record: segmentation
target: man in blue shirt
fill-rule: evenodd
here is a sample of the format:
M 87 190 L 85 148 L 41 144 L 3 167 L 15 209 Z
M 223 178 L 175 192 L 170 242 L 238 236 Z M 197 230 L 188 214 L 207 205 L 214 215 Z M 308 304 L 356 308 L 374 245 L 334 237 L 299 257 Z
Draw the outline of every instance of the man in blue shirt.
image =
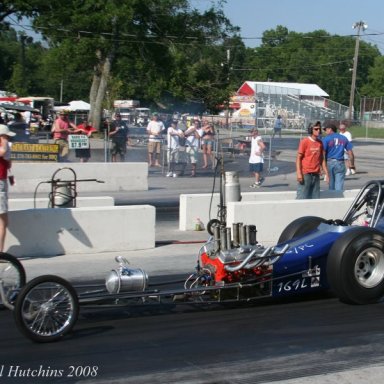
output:
M 323 138 L 324 156 L 326 160 L 329 177 L 329 189 L 331 190 L 344 191 L 344 182 L 346 170 L 344 160 L 344 151 L 348 153 L 352 168 L 354 165 L 354 154 L 352 150 L 353 147 L 351 142 L 344 136 L 338 133 L 337 132 L 337 127 L 333 124 L 326 124 L 325 129 L 327 136 Z

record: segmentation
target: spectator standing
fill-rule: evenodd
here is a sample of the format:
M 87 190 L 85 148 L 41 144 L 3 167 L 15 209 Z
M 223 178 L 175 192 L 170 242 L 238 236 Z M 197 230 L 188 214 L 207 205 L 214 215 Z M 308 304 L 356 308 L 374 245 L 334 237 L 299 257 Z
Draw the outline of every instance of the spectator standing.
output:
M 344 153 L 344 157 L 346 168 L 346 176 L 353 175 L 356 173 L 354 165 L 352 168 L 349 158 L 349 157 L 347 152 Z M 341 122 L 339 126 L 339 133 L 347 138 L 349 142 L 352 142 L 352 135 L 347 129 L 347 127 L 345 123 L 343 122 Z
M 163 139 L 161 133 L 165 131 L 165 127 L 162 121 L 160 121 L 157 113 L 153 113 L 152 120 L 148 123 L 147 132 L 149 136 L 148 143 L 148 158 L 149 166 L 161 167 L 159 161 L 161 150 L 161 146 Z
M 212 151 L 214 147 L 215 132 L 214 127 L 212 123 L 208 123 L 201 128 L 203 133 L 202 137 L 202 141 L 203 161 L 204 163 L 202 168 L 207 168 L 208 166 L 208 158 L 210 159 L 212 166 L 213 162 Z
M 344 191 L 344 184 L 346 169 L 344 161 L 344 152 L 347 152 L 352 167 L 354 167 L 354 156 L 352 143 L 350 143 L 346 137 L 338 133 L 337 132 L 337 127 L 333 124 L 326 124 L 325 129 L 327 136 L 323 138 L 324 153 L 328 170 L 329 184 L 329 189 L 331 190 Z
M 298 185 L 297 188 L 297 199 L 315 199 L 320 198 L 320 177 L 322 169 L 326 176 L 328 174 L 327 167 L 324 156 L 323 144 L 320 139 L 321 131 L 321 125 L 318 123 L 308 128 L 308 132 L 309 136 L 300 141 L 297 154 L 296 163 L 296 169 Z M 328 176 L 326 180 L 330 180 Z
M 274 138 L 276 134 L 278 134 L 280 139 L 281 137 L 282 130 L 284 123 L 283 125 L 283 120 L 281 115 L 278 115 L 274 123 L 273 131 L 273 135 L 272 138 Z
M 186 143 L 185 143 L 188 162 L 191 164 L 191 177 L 196 177 L 196 168 L 198 160 L 198 153 L 200 146 L 200 140 L 203 135 L 203 130 L 200 128 L 200 124 L 199 120 L 195 120 L 193 125 L 184 132 L 186 139 Z
M 78 125 L 77 128 L 77 134 L 79 134 L 86 135 L 89 139 L 91 136 L 93 132 L 98 131 L 93 127 L 91 123 L 86 120 L 83 123 Z M 90 146 L 87 148 L 76 149 L 75 152 L 76 158 L 80 158 L 80 162 L 88 162 L 91 156 L 91 151 Z
M 253 188 L 259 188 L 265 179 L 261 175 L 263 170 L 264 158 L 263 153 L 266 147 L 263 141 L 261 136 L 259 136 L 258 128 L 254 128 L 251 132 L 251 148 L 249 160 L 249 166 L 250 172 L 254 173 L 255 181 L 250 187 Z
M 67 161 L 69 153 L 68 136 L 70 133 L 74 133 L 77 129 L 76 125 L 69 120 L 69 116 L 68 112 L 63 110 L 59 112 L 59 115 L 53 124 L 52 129 L 53 136 L 55 144 L 59 144 L 59 161 Z
M 8 172 L 11 167 L 9 138 L 13 137 L 17 134 L 9 130 L 9 128 L 5 125 L 1 124 L 0 127 L 0 252 L 4 251 L 5 238 L 8 225 Z
M 180 139 L 184 139 L 184 134 L 182 130 L 178 126 L 178 120 L 173 120 L 170 126 L 167 131 L 167 150 L 168 170 L 167 177 L 177 177 L 176 169 L 176 165 L 182 160 L 180 156 L 180 145 L 181 147 Z M 184 167 L 181 171 L 181 175 L 184 174 L 184 169 L 186 164 L 184 162 Z
M 117 155 L 119 155 L 121 163 L 122 161 L 124 163 L 127 149 L 128 133 L 128 127 L 126 122 L 121 119 L 121 114 L 116 112 L 115 118 L 111 123 L 110 131 L 109 136 L 112 142 L 111 154 L 111 158 L 112 162 L 117 162 Z
M 25 120 L 21 114 L 21 113 L 15 113 L 14 115 L 14 119 L 12 120 L 8 123 L 8 127 L 16 134 L 14 141 L 17 142 L 29 142 L 30 140 L 30 133 L 28 125 Z

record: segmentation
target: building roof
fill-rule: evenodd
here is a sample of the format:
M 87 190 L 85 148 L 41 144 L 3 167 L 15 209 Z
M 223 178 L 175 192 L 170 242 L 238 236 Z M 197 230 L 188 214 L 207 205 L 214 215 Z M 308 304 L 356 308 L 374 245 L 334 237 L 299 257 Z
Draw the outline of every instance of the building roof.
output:
M 329 95 L 316 84 L 297 83 L 281 82 L 266 82 L 246 81 L 242 85 L 237 92 L 238 95 L 254 95 L 255 91 L 260 92 L 275 94 L 285 94 L 289 93 L 298 94 L 302 96 L 310 96 L 329 97 Z

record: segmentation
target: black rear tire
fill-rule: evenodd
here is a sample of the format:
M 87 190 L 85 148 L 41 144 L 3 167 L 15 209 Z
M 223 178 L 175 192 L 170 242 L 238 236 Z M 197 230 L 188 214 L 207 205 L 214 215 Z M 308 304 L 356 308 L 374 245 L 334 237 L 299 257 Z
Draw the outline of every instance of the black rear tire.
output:
M 384 238 L 383 234 L 374 228 L 364 227 L 355 227 L 346 233 L 334 243 L 328 255 L 327 262 L 327 276 L 330 287 L 335 294 L 343 302 L 351 304 L 368 304 L 376 302 L 384 296 Z
M 23 266 L 19 260 L 15 257 L 7 253 L 0 252 L 0 280 L 2 281 L 4 292 L 9 301 L 12 303 L 15 296 L 18 290 L 24 286 L 26 282 L 26 275 L 25 270 Z M 0 296 L 0 308 L 3 307 L 2 301 Z
M 79 309 L 78 297 L 76 292 L 72 285 L 67 281 L 57 276 L 51 275 L 45 275 L 36 278 L 27 283 L 18 296 L 16 301 L 14 313 L 16 324 L 19 330 L 27 337 L 34 341 L 42 343 L 57 341 L 71 331 L 78 317 Z
M 302 235 L 313 230 L 319 226 L 319 224 L 327 222 L 326 220 L 320 217 L 314 216 L 305 216 L 297 219 L 293 221 L 284 229 L 279 238 L 278 244 L 288 241 L 292 240 L 294 238 Z

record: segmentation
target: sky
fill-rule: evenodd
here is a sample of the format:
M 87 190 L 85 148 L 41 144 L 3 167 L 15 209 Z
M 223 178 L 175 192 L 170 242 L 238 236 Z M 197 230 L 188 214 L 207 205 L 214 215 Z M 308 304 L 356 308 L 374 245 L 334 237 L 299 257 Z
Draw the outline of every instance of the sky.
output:
M 259 45 L 263 32 L 267 30 L 275 29 L 278 24 L 286 27 L 290 31 L 306 33 L 321 29 L 329 33 L 343 36 L 356 35 L 357 30 L 352 28 L 353 24 L 362 20 L 369 26 L 362 34 L 362 40 L 377 46 L 384 53 L 384 0 L 378 0 L 227 0 L 224 10 L 226 17 L 234 24 L 241 28 L 240 36 L 248 38 L 243 40 L 244 44 L 249 47 L 255 47 Z M 210 6 L 212 0 L 190 0 L 192 5 L 202 10 Z

